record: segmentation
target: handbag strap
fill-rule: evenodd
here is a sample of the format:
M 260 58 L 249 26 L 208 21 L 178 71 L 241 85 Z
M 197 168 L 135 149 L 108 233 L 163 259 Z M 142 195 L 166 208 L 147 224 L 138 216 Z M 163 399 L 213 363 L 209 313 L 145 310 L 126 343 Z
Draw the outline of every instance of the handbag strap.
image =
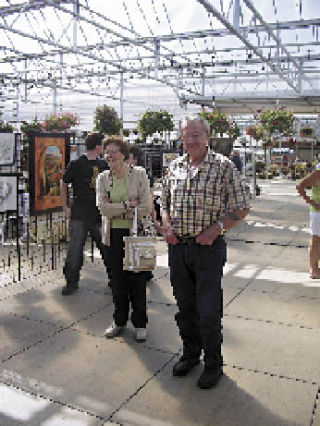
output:
M 138 217 L 137 208 L 138 207 L 135 207 L 134 212 L 133 223 L 132 232 L 133 236 L 137 236 L 138 232 L 138 220 L 137 215 Z

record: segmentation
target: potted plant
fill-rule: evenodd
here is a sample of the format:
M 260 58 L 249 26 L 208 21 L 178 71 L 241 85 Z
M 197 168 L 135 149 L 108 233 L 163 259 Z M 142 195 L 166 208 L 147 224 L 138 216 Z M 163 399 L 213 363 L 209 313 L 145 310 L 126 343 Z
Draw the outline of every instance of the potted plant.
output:
M 54 132 L 65 132 L 69 130 L 70 128 L 79 124 L 79 119 L 77 115 L 76 114 L 68 113 L 59 113 L 57 114 L 52 114 L 47 116 L 41 125 L 41 130 L 45 131 Z
M 256 196 L 260 196 L 261 192 L 261 188 L 257 183 L 255 187 L 256 195 Z
M 24 141 L 25 140 L 28 140 L 31 132 L 36 131 L 41 131 L 42 129 L 40 121 L 39 123 L 36 116 L 35 118 L 32 122 L 22 121 L 22 123 L 20 127 L 20 130 L 23 136 Z
M 225 133 L 231 134 L 230 133 L 232 126 L 226 114 L 217 110 L 212 112 L 204 110 L 199 114 L 208 121 L 210 125 L 210 128 L 211 132 L 222 137 L 223 137 L 224 132 Z
M 3 133 L 12 133 L 14 132 L 14 128 L 11 124 L 4 122 L 1 120 L 0 121 L 0 131 Z
M 262 126 L 260 125 L 251 125 L 246 128 L 246 134 L 250 136 L 257 141 L 263 138 L 264 134 L 264 131 Z
M 313 137 L 314 133 L 314 129 L 308 126 L 304 127 L 303 126 L 300 130 L 299 135 L 304 138 L 309 138 Z
M 292 111 L 287 111 L 283 109 L 277 109 L 273 110 L 260 111 L 256 117 L 259 121 L 264 131 L 271 136 L 272 134 L 277 133 L 283 136 L 291 136 L 294 132 L 294 117 Z

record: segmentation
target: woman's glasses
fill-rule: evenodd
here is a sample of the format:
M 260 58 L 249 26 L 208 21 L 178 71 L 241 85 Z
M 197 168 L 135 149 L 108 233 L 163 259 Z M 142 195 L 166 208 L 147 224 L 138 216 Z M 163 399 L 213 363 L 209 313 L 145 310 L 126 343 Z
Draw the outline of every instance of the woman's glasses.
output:
M 105 155 L 112 155 L 117 153 L 121 151 L 118 149 L 114 149 L 112 150 L 107 150 L 105 151 Z

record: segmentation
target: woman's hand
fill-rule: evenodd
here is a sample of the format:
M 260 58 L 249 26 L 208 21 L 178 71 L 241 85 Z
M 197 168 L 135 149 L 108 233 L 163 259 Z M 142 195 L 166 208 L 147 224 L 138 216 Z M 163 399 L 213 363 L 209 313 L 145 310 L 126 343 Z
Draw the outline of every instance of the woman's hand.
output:
M 104 202 L 109 203 L 110 203 L 110 199 L 106 196 L 103 198 Z

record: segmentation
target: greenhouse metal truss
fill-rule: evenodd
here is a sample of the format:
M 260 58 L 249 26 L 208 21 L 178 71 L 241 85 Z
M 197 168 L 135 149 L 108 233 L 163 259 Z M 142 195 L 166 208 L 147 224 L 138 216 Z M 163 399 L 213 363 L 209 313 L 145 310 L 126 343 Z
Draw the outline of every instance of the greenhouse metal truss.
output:
M 59 96 L 63 93 L 89 95 L 99 102 L 120 101 L 122 115 L 123 102 L 147 106 L 148 102 L 135 92 L 123 99 L 123 88 L 135 90 L 145 83 L 155 90 L 160 107 L 180 108 L 189 103 L 215 106 L 233 114 L 253 112 L 262 105 L 287 105 L 295 112 L 318 113 L 320 109 L 319 38 L 320 18 L 309 9 L 317 1 L 282 1 L 227 0 L 119 0 L 112 2 L 88 0 L 31 0 L 26 2 L 0 1 L 0 106 L 4 112 L 22 105 L 40 103 L 55 111 L 59 106 Z M 173 95 L 172 100 L 161 98 L 161 88 L 169 88 Z M 284 19 L 287 15 L 293 19 Z

